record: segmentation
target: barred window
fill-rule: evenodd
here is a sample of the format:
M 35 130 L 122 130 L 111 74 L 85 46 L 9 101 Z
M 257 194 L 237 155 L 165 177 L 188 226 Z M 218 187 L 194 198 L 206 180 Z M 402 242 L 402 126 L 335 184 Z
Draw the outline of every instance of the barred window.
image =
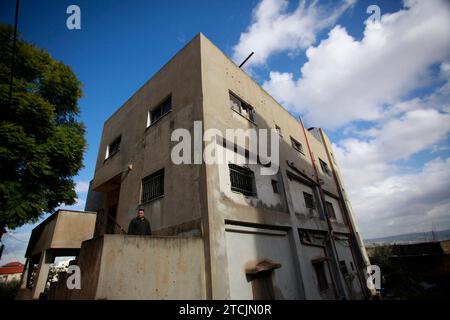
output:
M 160 197 L 164 195 L 164 169 L 162 169 L 148 176 L 142 180 L 142 193 L 141 202 L 143 203 L 151 201 Z
M 247 196 L 256 196 L 256 191 L 254 185 L 254 173 L 250 169 L 243 167 L 238 166 L 234 164 L 229 164 L 230 177 L 231 185 L 231 190 L 234 191 L 239 192 Z
M 303 192 L 303 194 L 305 202 L 306 208 L 313 209 L 315 209 L 315 207 L 313 195 L 306 192 Z
M 333 204 L 329 202 L 326 202 L 326 206 L 329 217 L 333 219 L 336 219 L 336 215 L 334 209 Z

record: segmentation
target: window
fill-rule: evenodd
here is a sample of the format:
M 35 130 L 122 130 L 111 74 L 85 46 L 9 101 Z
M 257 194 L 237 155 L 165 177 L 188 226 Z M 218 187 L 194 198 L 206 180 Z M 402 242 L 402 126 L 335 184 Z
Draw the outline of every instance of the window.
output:
M 279 136 L 282 137 L 282 135 L 281 128 L 277 125 L 275 125 L 275 128 Z
M 350 264 L 352 271 L 356 271 L 355 270 L 353 262 L 350 262 Z
M 325 261 L 323 260 L 319 260 L 321 261 L 317 261 L 313 262 L 313 264 L 318 282 L 319 290 L 322 291 L 327 290 L 329 287 L 325 271 Z
M 340 260 L 342 261 L 339 261 L 340 268 L 343 276 L 347 276 L 349 274 L 346 263 L 344 260 Z
M 166 99 L 155 108 L 153 110 L 149 112 L 148 117 L 147 123 L 147 127 L 159 120 L 161 118 L 170 111 L 172 107 L 172 103 L 171 96 L 170 96 Z
M 231 190 L 234 191 L 239 192 L 247 196 L 256 196 L 256 193 L 254 185 L 254 173 L 250 169 L 243 167 L 238 166 L 234 164 L 229 164 L 230 177 L 231 185 Z
M 326 209 L 328 214 L 330 218 L 335 219 L 336 219 L 336 215 L 334 209 L 333 204 L 329 202 L 326 202 Z
M 240 114 L 249 120 L 253 122 L 254 120 L 254 112 L 253 107 L 243 101 L 239 98 L 234 95 L 234 94 L 230 93 L 230 104 L 232 109 Z
M 107 159 L 115 154 L 120 150 L 121 136 L 117 137 L 112 143 L 107 146 L 106 155 L 105 159 Z
M 117 221 L 116 223 L 117 213 L 117 205 L 113 205 L 108 208 L 107 215 L 106 231 L 104 232 L 107 234 L 115 234 L 116 227 Z
M 303 154 L 304 154 L 303 147 L 303 145 L 299 142 L 293 138 L 291 136 L 291 144 L 294 149 Z
M 271 180 L 272 188 L 273 188 L 273 192 L 277 194 L 279 193 L 278 187 L 278 183 L 277 180 Z
M 320 159 L 319 158 L 320 165 L 322 170 L 325 174 L 330 175 L 330 171 L 328 166 L 327 163 Z
M 160 197 L 164 195 L 164 169 L 162 169 L 148 176 L 142 180 L 142 191 L 141 202 L 143 203 L 151 201 Z
M 306 192 L 303 192 L 303 194 L 305 202 L 306 208 L 313 209 L 315 209 L 314 199 L 313 195 Z

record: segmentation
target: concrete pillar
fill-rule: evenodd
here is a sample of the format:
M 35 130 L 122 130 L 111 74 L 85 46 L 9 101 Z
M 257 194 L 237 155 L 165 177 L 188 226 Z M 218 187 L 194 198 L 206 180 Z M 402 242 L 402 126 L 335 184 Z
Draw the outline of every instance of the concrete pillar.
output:
M 28 278 L 28 276 L 30 272 L 30 267 L 31 263 L 30 262 L 30 258 L 27 258 L 24 268 L 24 270 L 21 277 L 20 288 L 21 289 L 26 289 Z
M 49 251 L 48 250 L 44 250 L 41 254 L 38 268 L 34 282 L 32 292 L 32 299 L 39 299 L 40 294 L 45 291 L 45 287 L 47 280 L 51 262 L 51 255 Z

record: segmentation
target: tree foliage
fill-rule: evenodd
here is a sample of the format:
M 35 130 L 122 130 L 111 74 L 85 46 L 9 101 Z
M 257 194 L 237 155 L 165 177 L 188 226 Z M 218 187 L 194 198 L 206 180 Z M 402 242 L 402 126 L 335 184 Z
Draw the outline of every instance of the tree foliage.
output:
M 12 100 L 9 104 L 11 60 L 13 37 L 13 28 L 0 24 L 0 103 L 1 107 L 0 130 L 0 227 L 5 225 L 9 228 L 14 228 L 29 222 L 35 222 L 44 212 L 50 212 L 63 203 L 70 205 L 76 202 L 75 184 L 72 178 L 82 167 L 83 154 L 86 147 L 84 124 L 78 120 L 79 113 L 78 100 L 82 95 L 81 84 L 70 67 L 54 59 L 45 51 L 17 37 Z

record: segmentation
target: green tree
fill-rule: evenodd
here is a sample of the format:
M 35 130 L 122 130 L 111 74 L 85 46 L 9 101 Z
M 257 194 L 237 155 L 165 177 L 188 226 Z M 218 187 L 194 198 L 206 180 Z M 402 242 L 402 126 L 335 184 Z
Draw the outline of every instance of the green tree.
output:
M 11 105 L 9 100 L 11 60 L 13 41 L 13 28 L 0 23 L 0 104 L 1 108 L 0 129 L 0 229 L 6 226 L 12 229 L 27 223 L 36 221 L 43 213 L 50 212 L 63 203 L 69 205 L 74 204 L 76 199 L 75 184 L 72 178 L 82 167 L 83 154 L 86 147 L 84 124 L 78 120 L 79 113 L 78 100 L 82 95 L 81 84 L 70 67 L 54 59 L 45 51 L 17 37 L 13 87 Z

